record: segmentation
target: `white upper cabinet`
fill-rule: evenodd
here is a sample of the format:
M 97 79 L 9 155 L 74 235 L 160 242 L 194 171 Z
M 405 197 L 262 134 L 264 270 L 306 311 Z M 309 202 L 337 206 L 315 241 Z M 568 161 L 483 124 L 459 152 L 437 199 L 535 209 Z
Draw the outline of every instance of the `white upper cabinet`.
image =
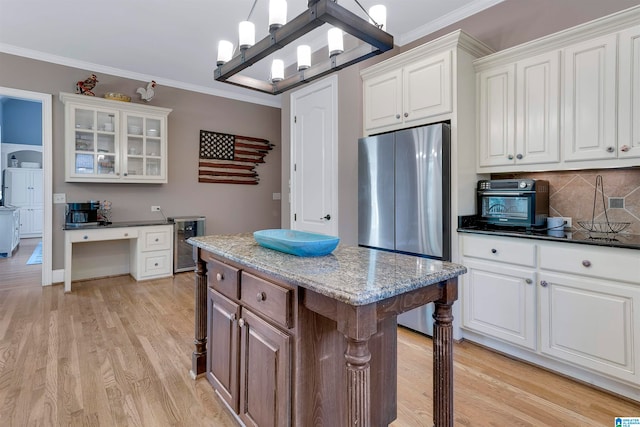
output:
M 70 182 L 157 183 L 167 183 L 167 122 L 170 109 L 110 100 L 82 95 L 60 93 L 60 99 L 65 105 L 65 181 Z
M 488 69 L 478 73 L 479 125 L 479 167 L 518 165 L 559 162 L 559 139 L 558 128 L 559 106 L 559 52 L 552 52 L 498 67 Z
M 616 158 L 616 58 L 617 35 L 613 34 L 571 46 L 563 50 L 564 64 L 563 94 L 564 124 L 563 140 L 565 161 L 591 160 Z
M 623 167 L 638 166 L 640 155 L 640 25 L 640 6 L 627 10 L 478 59 L 474 61 L 477 79 L 477 112 L 478 146 L 477 173 L 488 173 Z
M 408 65 L 403 68 L 403 108 L 402 113 L 404 122 L 409 125 L 423 119 L 452 111 L 452 105 L 451 90 L 452 86 L 451 61 L 451 51 L 446 51 L 439 54 L 420 60 Z
M 558 52 L 553 52 L 516 62 L 516 120 L 515 161 L 519 164 L 531 164 L 556 163 L 560 160 L 559 145 L 559 114 L 560 100 L 559 85 L 560 73 L 559 60 L 560 56 Z
M 515 65 L 509 65 L 487 70 L 479 73 L 477 82 L 479 105 L 479 163 L 481 167 L 490 166 L 508 165 L 514 163 L 515 122 Z
M 451 112 L 451 50 L 425 58 L 421 58 L 380 74 L 372 74 L 368 77 L 363 76 L 364 84 L 365 130 L 370 133 L 401 128 L 423 123 L 424 119 L 446 113 Z
M 619 38 L 619 109 L 618 154 L 619 158 L 640 157 L 640 24 L 620 33 Z
M 454 114 L 454 91 L 458 84 L 465 88 L 469 87 L 473 93 L 473 83 L 467 84 L 467 69 L 471 70 L 471 61 L 467 60 L 469 54 L 472 60 L 490 52 L 489 48 L 461 31 L 457 31 L 398 55 L 360 71 L 363 82 L 364 135 L 370 135 L 447 120 Z M 461 98 L 468 96 L 468 92 L 458 92 L 457 96 Z M 462 69 L 464 78 L 460 79 Z
M 403 107 L 402 100 L 402 70 L 398 69 L 379 75 L 372 77 L 364 81 L 364 94 L 365 128 L 372 131 L 402 123 L 402 117 L 400 113 Z

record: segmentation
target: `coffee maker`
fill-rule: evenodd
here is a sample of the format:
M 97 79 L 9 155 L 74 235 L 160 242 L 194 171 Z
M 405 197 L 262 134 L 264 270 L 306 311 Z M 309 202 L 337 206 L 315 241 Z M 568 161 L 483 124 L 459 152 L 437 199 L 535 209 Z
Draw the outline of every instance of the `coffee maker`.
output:
M 67 203 L 65 209 L 65 223 L 66 227 L 78 227 L 99 225 L 98 216 L 98 210 L 100 207 L 100 201 L 86 201 L 88 202 L 71 203 Z

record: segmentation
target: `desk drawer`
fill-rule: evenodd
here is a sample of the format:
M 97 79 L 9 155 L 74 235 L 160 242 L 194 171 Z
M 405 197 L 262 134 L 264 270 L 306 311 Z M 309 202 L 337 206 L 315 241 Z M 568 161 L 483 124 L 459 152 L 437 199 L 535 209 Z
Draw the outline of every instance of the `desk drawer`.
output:
M 156 251 L 158 252 L 153 252 L 141 254 L 140 264 L 141 268 L 140 277 L 142 279 L 149 277 L 155 277 L 171 275 L 172 272 L 173 262 L 171 251 Z
M 239 298 L 239 291 L 238 287 L 240 271 L 237 269 L 212 258 L 203 251 L 202 254 L 204 260 L 207 261 L 207 270 L 208 286 L 218 291 L 227 297 L 237 301 Z
M 138 229 L 136 228 L 120 227 L 122 228 L 113 228 L 82 230 L 67 231 L 70 241 L 74 243 L 81 242 L 127 239 L 134 239 L 138 237 Z
M 287 328 L 291 328 L 292 324 L 292 299 L 293 291 L 259 278 L 243 271 L 241 281 L 241 300 L 245 305 L 250 307 Z
M 462 242 L 463 255 L 466 257 L 471 257 L 494 261 L 519 265 L 530 267 L 535 267 L 536 261 L 536 246 L 532 240 L 503 237 L 497 237 L 481 235 L 464 235 Z
M 140 231 L 141 251 L 169 250 L 171 248 L 172 238 L 172 231 L 171 227 L 146 227 Z

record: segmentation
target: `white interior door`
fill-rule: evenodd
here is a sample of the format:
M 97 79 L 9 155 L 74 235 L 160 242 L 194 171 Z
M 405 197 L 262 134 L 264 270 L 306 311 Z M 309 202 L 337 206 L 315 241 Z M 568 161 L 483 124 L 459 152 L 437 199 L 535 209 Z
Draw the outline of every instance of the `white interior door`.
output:
M 338 133 L 337 88 L 337 76 L 334 75 L 295 92 L 291 96 L 291 115 L 290 119 L 292 140 L 291 149 L 291 224 L 292 229 L 338 236 L 337 181 L 337 137 Z

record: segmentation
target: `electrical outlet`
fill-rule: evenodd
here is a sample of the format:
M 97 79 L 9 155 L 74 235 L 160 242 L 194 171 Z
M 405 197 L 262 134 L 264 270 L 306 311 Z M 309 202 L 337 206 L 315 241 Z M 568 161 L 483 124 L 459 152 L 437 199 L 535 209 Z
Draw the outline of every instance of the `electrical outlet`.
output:
M 153 212 L 157 212 L 161 211 L 161 207 L 159 206 L 151 206 L 151 211 Z
M 570 217 L 563 217 L 563 219 L 565 222 L 564 228 L 572 228 L 572 218 Z

